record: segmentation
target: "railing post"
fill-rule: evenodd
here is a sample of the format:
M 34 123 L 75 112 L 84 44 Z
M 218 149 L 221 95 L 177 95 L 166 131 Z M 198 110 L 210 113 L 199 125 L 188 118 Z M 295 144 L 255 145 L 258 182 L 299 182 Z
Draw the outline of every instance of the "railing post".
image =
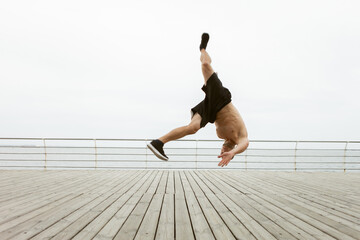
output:
M 245 152 L 245 169 L 247 172 L 247 153 L 248 149 L 246 149 Z
M 346 153 L 348 144 L 348 140 L 345 145 L 344 151 L 343 162 L 343 170 L 345 174 L 346 171 Z
M 146 154 L 145 152 L 146 158 L 145 165 L 145 169 L 147 169 L 148 157 L 148 149 L 147 145 L 148 139 L 145 139 L 145 148 Z
M 97 156 L 97 148 L 96 139 L 92 139 L 94 140 L 95 154 L 95 171 L 97 168 L 97 159 L 98 161 Z
M 296 160 L 297 148 L 298 142 L 297 140 L 295 145 L 294 160 L 294 171 L 298 170 L 297 169 L 296 164 Z
M 45 159 L 44 162 L 44 170 L 47 170 L 47 158 L 46 145 L 44 137 L 42 140 L 43 140 L 44 152 Z
M 197 169 L 197 165 L 198 151 L 198 139 L 196 139 L 196 152 L 195 157 L 196 155 L 195 162 L 195 169 Z

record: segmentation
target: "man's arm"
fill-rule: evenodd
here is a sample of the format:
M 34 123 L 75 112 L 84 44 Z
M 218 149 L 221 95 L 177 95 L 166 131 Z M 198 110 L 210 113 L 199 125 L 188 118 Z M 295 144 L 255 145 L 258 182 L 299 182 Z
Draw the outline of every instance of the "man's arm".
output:
M 244 152 L 248 147 L 249 145 L 249 141 L 247 137 L 245 138 L 240 138 L 239 143 L 233 150 L 230 151 L 233 152 L 234 155 Z
M 218 158 L 222 158 L 222 161 L 219 162 L 218 166 L 222 166 L 220 167 L 226 166 L 235 155 L 241 153 L 245 151 L 249 145 L 249 141 L 247 137 L 242 137 L 244 138 L 240 138 L 239 143 L 234 149 L 228 152 L 225 152 L 218 156 Z

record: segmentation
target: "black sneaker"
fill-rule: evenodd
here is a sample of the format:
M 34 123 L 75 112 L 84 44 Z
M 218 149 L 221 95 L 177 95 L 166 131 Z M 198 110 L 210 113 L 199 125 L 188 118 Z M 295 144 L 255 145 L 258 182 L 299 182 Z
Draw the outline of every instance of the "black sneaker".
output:
M 156 139 L 157 140 L 153 140 L 151 143 L 147 144 L 147 146 L 159 159 L 167 161 L 168 159 L 168 158 L 165 154 L 163 149 L 164 143 L 163 144 L 160 140 Z
M 200 52 L 202 49 L 206 49 L 208 41 L 209 41 L 209 34 L 207 33 L 203 33 L 202 36 L 202 38 L 200 46 Z

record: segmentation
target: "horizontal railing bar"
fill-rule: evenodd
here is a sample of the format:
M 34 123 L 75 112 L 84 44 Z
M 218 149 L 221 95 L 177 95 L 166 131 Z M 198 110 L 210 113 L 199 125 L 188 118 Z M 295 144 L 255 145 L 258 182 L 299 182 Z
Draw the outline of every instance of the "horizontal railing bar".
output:
M 190 169 L 195 170 L 195 169 L 190 167 L 186 168 L 182 167 L 176 168 L 177 167 L 166 168 L 150 167 L 146 168 L 138 167 L 119 167 L 113 166 L 105 167 L 99 166 L 98 169 L 132 169 L 149 170 L 147 169 L 157 170 L 162 171 L 160 170 L 185 169 Z M 80 169 L 80 168 L 85 170 L 88 169 L 95 169 L 92 167 L 80 167 L 72 166 L 74 167 L 64 166 L 50 166 L 52 167 L 48 167 L 48 169 L 54 168 L 71 169 Z M 200 167 L 197 169 L 205 169 L 222 170 L 217 167 L 209 168 L 204 168 Z M 42 170 L 44 169 L 39 166 L 27 166 L 27 168 L 39 168 L 37 169 Z M 19 166 L 6 166 L 9 168 L 23 168 L 25 167 Z M 244 168 L 232 168 L 235 169 L 246 169 Z
M 47 152 L 47 155 L 68 155 L 89 156 L 95 156 L 93 155 L 102 156 L 146 156 L 150 154 L 144 153 L 55 153 Z M 340 158 L 344 156 L 336 155 L 297 155 L 297 157 L 304 158 L 312 157 L 315 158 L 320 158 L 324 157 L 328 158 Z M 292 157 L 295 155 L 257 155 L 247 154 L 247 157 L 279 157 L 283 158 L 288 157 Z M 0 153 L 0 154 L 7 155 L 41 155 L 45 153 Z M 195 156 L 195 154 L 175 154 L 169 153 L 166 155 L 173 156 L 182 156 L 186 157 L 191 156 Z M 199 154 L 198 152 L 197 156 L 214 156 L 214 154 Z M 360 157 L 360 156 L 345 156 L 348 158 L 353 158 Z
M 92 140 L 101 141 L 148 141 L 152 139 L 128 139 L 106 138 L 34 138 L 36 137 L 32 138 L 31 137 L 27 138 L 20 138 L 2 137 L 0 140 L 50 140 L 48 141 L 55 140 L 67 140 L 94 141 Z M 333 140 L 248 140 L 251 142 L 286 142 L 297 143 L 295 142 L 302 143 L 360 143 L 360 141 L 355 141 Z M 175 141 L 189 141 L 210 142 L 221 142 L 225 140 L 213 139 L 200 139 L 202 140 L 194 139 L 180 139 Z
M 312 155 L 298 156 L 298 155 L 295 157 L 300 158 L 341 158 L 344 156 L 320 156 Z M 280 156 L 270 155 L 247 155 L 247 157 L 265 157 L 263 158 L 272 157 L 294 157 L 294 155 L 287 156 L 283 156 L 279 155 Z M 360 156 L 346 156 L 347 160 L 349 158 L 359 158 Z
M 160 163 L 159 160 L 116 160 L 99 160 L 98 158 L 98 162 L 103 162 L 101 163 L 110 162 L 122 162 L 120 163 L 129 162 L 127 163 L 135 162 L 139 163 L 140 162 L 144 163 L 147 162 L 155 162 Z M 90 162 L 94 162 L 94 160 L 87 160 L 89 159 L 83 160 L 49 160 L 48 158 L 47 162 L 79 162 L 83 163 Z M 10 161 L 17 162 L 42 162 L 45 160 L 28 160 L 16 159 L 13 159 L 9 160 L 0 160 L 0 164 L 2 162 Z M 174 162 L 183 162 L 194 163 L 194 161 L 178 160 L 172 160 L 171 163 Z M 200 162 L 220 162 L 217 160 L 205 160 L 203 161 L 197 161 Z M 235 163 L 242 163 L 239 161 L 240 162 L 234 161 L 232 162 Z
M 113 160 L 104 160 L 98 159 L 98 162 L 103 162 L 101 163 L 110 162 L 141 162 L 145 163 L 146 162 L 158 162 L 159 164 L 159 160 L 123 160 L 119 159 Z M 289 164 L 294 162 L 288 161 L 284 162 L 270 161 L 247 161 L 248 164 L 256 163 L 257 164 Z M 14 162 L 42 162 L 45 160 L 21 159 L 0 159 L 0 163 L 3 162 L 13 161 Z M 47 162 L 80 162 L 84 163 L 89 162 L 93 162 L 93 159 L 77 160 L 73 159 L 63 160 L 55 160 L 47 159 Z M 297 162 L 300 164 L 341 164 L 344 163 L 340 161 L 338 162 L 331 162 L 328 161 L 324 162 Z M 198 162 L 207 163 L 219 162 L 221 160 L 215 159 L 217 160 L 198 160 Z M 181 162 L 194 163 L 194 161 L 184 160 L 173 160 L 169 163 L 176 162 Z M 230 162 L 234 163 L 244 163 L 244 160 L 237 160 L 235 159 Z M 349 162 L 346 164 L 360 164 L 360 162 Z
M 223 171 L 221 170 L 230 171 L 235 169 L 250 170 L 276 170 L 289 171 L 293 171 L 293 168 L 252 168 L 246 167 L 248 168 L 240 167 L 234 167 L 230 169 L 223 169 L 219 167 L 213 167 L 207 168 L 199 167 L 196 169 L 190 167 L 186 168 L 182 167 L 178 168 L 173 167 L 169 168 L 149 167 L 146 168 L 146 169 L 157 170 L 161 171 L 162 170 L 169 170 L 188 169 L 197 170 L 201 169 L 208 170 L 214 170 Z M 89 167 L 65 166 L 49 166 L 48 169 L 56 168 L 69 169 L 82 169 L 87 170 L 94 169 L 94 167 L 90 166 Z M 113 166 L 105 167 L 99 166 L 96 168 L 101 169 L 135 169 L 146 170 L 142 167 L 123 167 L 125 166 L 119 167 Z M 299 170 L 328 170 L 343 171 L 343 168 L 296 168 Z M 41 166 L 5 166 L 3 167 L 12 168 L 35 168 L 43 171 L 43 167 Z M 355 169 L 346 169 L 349 170 L 356 171 L 360 171 L 360 167 Z
M 75 153 L 67 152 L 47 152 L 48 155 L 96 155 L 145 155 L 149 155 L 145 153 L 98 153 L 74 152 Z M 34 155 L 38 154 L 39 155 L 44 154 L 44 152 L 26 152 L 22 153 L 10 152 L 0 152 L 0 154 L 7 155 Z M 295 155 L 270 155 L 247 154 L 248 157 L 292 157 Z M 344 157 L 341 155 L 315 155 L 317 154 L 309 155 L 301 155 L 297 154 L 298 157 Z M 170 153 L 167 155 L 178 156 L 194 156 L 195 154 L 191 153 L 183 154 L 174 154 Z M 200 156 L 213 156 L 217 154 L 203 154 L 199 153 L 196 155 Z M 350 157 L 360 157 L 360 155 L 348 155 L 347 158 Z
M 287 148 L 278 149 L 258 148 L 249 148 L 246 150 L 251 151 L 292 151 L 295 149 Z M 66 148 L 75 149 L 94 149 L 94 147 L 88 146 L 79 147 L 71 146 L 46 146 L 46 148 L 51 149 L 51 148 L 68 149 Z M 17 148 L 38 149 L 42 149 L 45 147 L 43 146 L 22 146 L 6 145 L 1 146 L 0 144 L 0 148 Z M 319 148 L 313 149 L 309 148 L 305 149 L 299 148 L 296 150 L 307 151 L 344 151 L 344 149 L 342 148 L 335 149 L 323 148 Z M 146 148 L 144 147 L 97 147 L 97 149 L 137 149 L 141 150 Z M 197 150 L 194 148 L 176 147 L 172 148 L 166 147 L 165 150 Z M 208 148 L 203 147 L 203 148 L 199 147 L 198 149 L 208 150 L 212 149 L 217 150 L 220 148 L 214 148 L 206 147 Z M 360 149 L 346 149 L 346 151 L 360 151 Z
M 33 140 L 60 141 L 68 141 L 66 140 L 74 141 L 78 141 L 76 140 L 83 141 L 94 141 L 92 140 L 101 141 L 133 141 L 131 142 L 138 141 L 149 141 L 152 139 L 126 139 L 106 138 L 0 138 L 0 140 Z M 208 142 L 221 141 L 225 141 L 223 140 L 215 140 L 217 139 L 211 140 L 205 140 L 187 139 L 180 139 L 175 141 L 201 141 Z
M 288 142 L 297 143 L 295 142 L 302 143 L 360 143 L 360 141 L 353 141 L 335 140 L 248 140 L 251 142 Z

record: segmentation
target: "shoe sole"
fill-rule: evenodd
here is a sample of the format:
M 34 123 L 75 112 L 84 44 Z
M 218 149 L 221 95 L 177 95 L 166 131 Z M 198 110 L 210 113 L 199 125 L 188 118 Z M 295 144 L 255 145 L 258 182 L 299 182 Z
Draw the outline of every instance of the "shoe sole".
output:
M 147 147 L 160 159 L 166 161 L 168 161 L 168 158 L 166 158 L 162 155 L 161 154 L 160 152 L 149 143 L 148 145 L 147 143 Z

